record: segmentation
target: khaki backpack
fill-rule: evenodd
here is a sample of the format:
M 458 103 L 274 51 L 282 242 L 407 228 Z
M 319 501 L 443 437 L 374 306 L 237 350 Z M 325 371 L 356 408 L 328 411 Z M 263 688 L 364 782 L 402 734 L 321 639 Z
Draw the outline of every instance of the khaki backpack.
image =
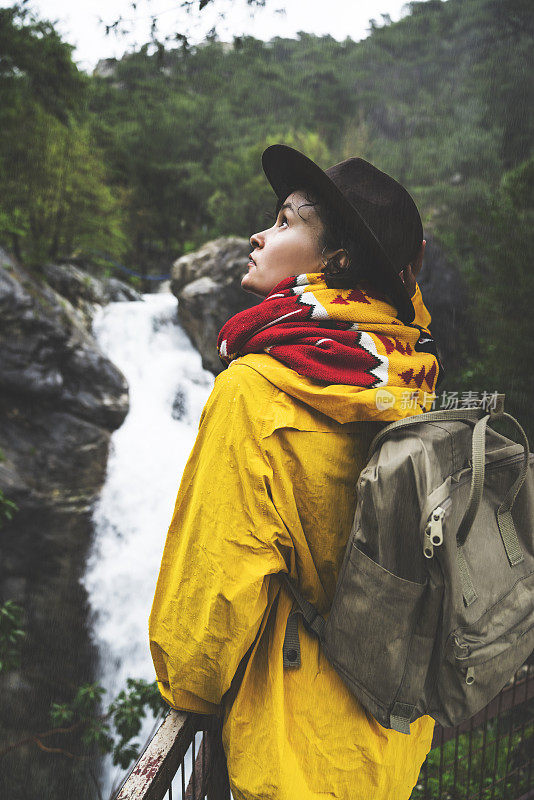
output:
M 302 614 L 307 628 L 317 634 L 331 663 L 364 707 L 385 727 L 409 734 L 411 722 L 426 713 L 445 726 L 454 726 L 474 715 L 494 698 L 534 649 L 534 455 L 530 455 L 527 437 L 518 422 L 504 411 L 504 395 L 498 395 L 496 407 L 488 412 L 483 407 L 424 413 L 389 424 L 376 435 L 369 448 L 369 459 L 357 482 L 357 507 L 329 615 L 323 618 L 286 575 L 280 574 L 299 606 L 289 616 L 283 647 L 284 668 L 300 667 L 298 615 Z M 499 418 L 512 422 L 522 438 L 520 445 L 486 426 Z

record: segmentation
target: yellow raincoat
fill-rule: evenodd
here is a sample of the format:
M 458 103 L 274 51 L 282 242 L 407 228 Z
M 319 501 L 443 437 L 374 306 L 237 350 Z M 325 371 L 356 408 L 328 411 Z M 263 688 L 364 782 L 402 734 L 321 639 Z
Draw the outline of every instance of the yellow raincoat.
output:
M 373 421 L 353 421 L 352 386 L 325 387 L 303 377 L 266 354 L 250 354 L 236 360 L 217 379 L 201 418 L 198 436 L 183 475 L 166 542 L 150 620 L 150 643 L 161 694 L 172 707 L 206 714 L 224 712 L 223 741 L 234 800 L 408 800 L 432 741 L 433 720 L 426 716 L 412 723 L 410 736 L 383 728 L 366 712 L 328 662 L 314 636 L 299 623 L 302 665 L 299 669 L 283 670 L 282 645 L 292 600 L 275 575 L 287 571 L 323 615 L 329 611 L 355 508 L 355 485 L 371 440 L 380 427 Z M 241 683 L 233 702 L 224 697 L 244 654 L 254 645 Z M 429 319 L 417 289 L 416 321 L 427 326 Z

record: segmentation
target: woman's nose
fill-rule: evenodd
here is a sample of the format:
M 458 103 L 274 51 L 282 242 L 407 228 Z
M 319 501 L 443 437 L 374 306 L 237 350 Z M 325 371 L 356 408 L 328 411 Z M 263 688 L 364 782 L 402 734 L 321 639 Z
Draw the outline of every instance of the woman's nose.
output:
M 263 246 L 264 240 L 263 232 L 253 234 L 250 238 L 250 243 L 253 248 L 260 248 Z

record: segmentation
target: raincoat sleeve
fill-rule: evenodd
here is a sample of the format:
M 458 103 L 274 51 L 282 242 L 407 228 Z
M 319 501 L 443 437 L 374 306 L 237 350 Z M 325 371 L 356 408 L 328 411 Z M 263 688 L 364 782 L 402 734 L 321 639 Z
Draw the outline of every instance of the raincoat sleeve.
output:
M 250 386 L 242 375 L 236 380 L 231 367 L 219 376 L 202 414 L 197 438 L 184 471 L 166 541 L 149 623 L 150 646 L 161 696 L 174 708 L 202 713 L 217 713 L 223 694 L 228 690 L 239 663 L 256 637 L 268 604 L 270 575 L 290 569 L 292 542 L 272 502 L 270 491 L 271 472 L 261 441 L 264 414 L 275 388 L 266 381 L 259 388 L 257 381 Z

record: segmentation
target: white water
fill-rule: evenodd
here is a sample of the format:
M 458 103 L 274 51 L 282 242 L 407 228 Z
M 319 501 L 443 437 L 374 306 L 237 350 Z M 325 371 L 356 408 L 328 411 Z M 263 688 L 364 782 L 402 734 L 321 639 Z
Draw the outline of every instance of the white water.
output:
M 155 677 L 148 645 L 148 619 L 163 548 L 182 472 L 196 436 L 200 414 L 213 386 L 213 376 L 202 368 L 200 356 L 177 323 L 177 300 L 171 293 L 144 295 L 144 301 L 112 303 L 100 310 L 94 319 L 93 333 L 102 350 L 127 378 L 130 394 L 130 410 L 122 426 L 112 434 L 105 485 L 94 511 L 94 543 L 84 579 L 92 611 L 92 633 L 100 655 L 99 681 L 107 691 L 106 701 L 113 699 L 126 685 L 127 677 L 142 678 L 151 682 Z M 108 797 L 112 786 L 120 780 L 122 771 L 108 760 L 102 795 Z M 149 717 L 138 739 L 142 744 L 151 731 L 153 721 Z

